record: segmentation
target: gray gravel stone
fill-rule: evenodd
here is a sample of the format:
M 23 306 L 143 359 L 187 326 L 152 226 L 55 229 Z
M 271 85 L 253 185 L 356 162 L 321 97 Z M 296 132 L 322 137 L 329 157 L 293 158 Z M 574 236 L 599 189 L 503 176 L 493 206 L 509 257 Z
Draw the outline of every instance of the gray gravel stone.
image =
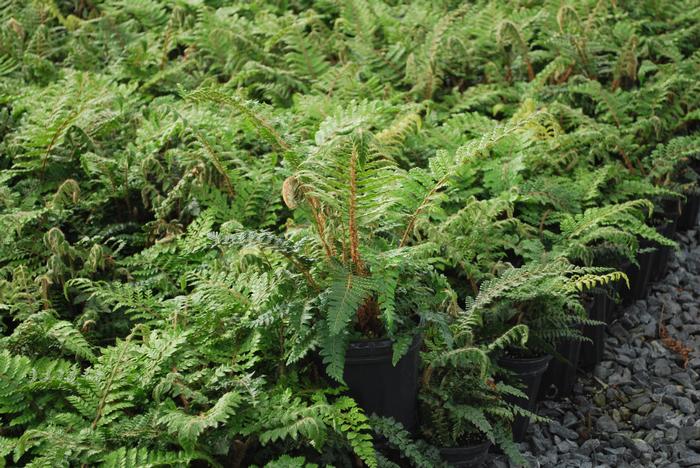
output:
M 550 433 L 557 435 L 564 439 L 572 440 L 576 440 L 578 438 L 578 434 L 573 430 L 567 428 L 563 426 L 557 421 L 553 421 L 549 426 Z
M 676 397 L 676 407 L 682 411 L 686 414 L 690 415 L 695 413 L 695 407 L 689 398 L 683 397 Z
M 621 340 L 626 341 L 629 337 L 629 333 L 620 322 L 614 322 L 609 328 L 609 333 L 613 336 Z
M 665 430 L 665 442 L 667 443 L 671 443 L 675 442 L 678 438 L 679 434 L 679 430 L 675 427 L 671 427 Z
M 700 440 L 700 426 L 687 426 L 679 428 L 679 438 L 684 441 L 696 440 Z
M 608 433 L 612 433 L 617 432 L 618 428 L 617 424 L 611 417 L 607 415 L 602 415 L 596 422 L 596 427 L 599 432 Z
M 574 442 L 569 440 L 563 440 L 557 444 L 557 450 L 561 453 L 567 453 L 577 449 L 578 445 Z
M 603 381 L 607 380 L 608 376 L 609 376 L 613 373 L 612 364 L 614 364 L 610 361 L 603 361 L 598 364 L 595 368 L 593 373 L 595 377 Z
M 608 377 L 608 384 L 613 385 L 620 385 L 626 383 L 632 382 L 632 374 L 629 368 L 623 367 L 618 369 L 618 370 Z M 669 373 L 670 375 L 670 368 Z
M 589 439 L 582 444 L 579 448 L 578 452 L 584 455 L 589 456 L 593 452 L 597 450 L 601 445 L 600 439 Z
M 643 454 L 647 454 L 653 451 L 652 447 L 645 441 L 641 439 L 633 439 L 631 448 L 637 457 Z
M 641 425 L 644 428 L 648 430 L 653 429 L 653 428 L 663 424 L 664 420 L 663 416 L 651 414 L 644 419 Z
M 651 399 L 646 395 L 642 395 L 638 397 L 637 397 L 626 403 L 626 407 L 631 410 L 635 411 L 637 410 L 644 405 L 650 403 Z
M 669 363 L 666 359 L 658 359 L 653 365 L 653 371 L 656 376 L 661 377 L 666 377 L 670 376 L 672 372 Z
M 529 444 L 522 447 L 525 458 L 532 467 L 555 468 L 583 467 L 588 468 L 620 467 L 625 468 L 658 467 L 663 468 L 700 467 L 700 339 L 700 230 L 679 234 L 679 250 L 671 257 L 669 274 L 659 283 L 652 286 L 650 296 L 614 313 L 618 319 L 609 324 L 603 359 L 589 375 L 581 374 L 571 397 L 560 401 L 543 401 L 539 407 L 539 414 L 552 420 L 548 423 L 531 426 Z M 691 349 L 690 359 L 685 369 L 679 356 L 664 346 L 659 337 L 659 324 L 662 319 L 671 337 L 681 341 Z M 490 461 L 486 466 L 504 467 L 509 465 Z
M 700 466 L 700 455 L 696 454 L 692 454 L 680 460 L 679 459 L 679 464 L 683 467 L 695 467 Z
M 684 387 L 688 389 L 693 389 L 695 388 L 693 384 L 691 376 L 687 373 L 679 373 L 673 374 L 670 378 Z
M 637 358 L 632 361 L 632 369 L 635 373 L 640 372 L 646 371 L 647 369 L 647 363 L 645 359 L 643 358 Z
M 580 418 L 577 417 L 573 412 L 569 411 L 567 411 L 563 419 L 562 423 L 564 427 L 570 428 L 574 426 L 575 424 L 579 422 Z

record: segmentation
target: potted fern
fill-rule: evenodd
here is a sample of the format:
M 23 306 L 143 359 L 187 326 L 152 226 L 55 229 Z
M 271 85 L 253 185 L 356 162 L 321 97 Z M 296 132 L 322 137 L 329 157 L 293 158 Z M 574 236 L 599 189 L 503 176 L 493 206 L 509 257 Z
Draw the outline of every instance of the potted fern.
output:
M 428 169 L 401 170 L 393 156 L 401 150 L 405 138 L 417 128 L 418 115 L 412 110 L 399 115 L 376 103 L 361 102 L 339 110 L 320 123 L 313 145 L 306 149 L 307 155 L 302 161 L 288 158 L 294 172 L 283 184 L 283 197 L 287 206 L 295 211 L 295 220 L 289 224 L 289 234 L 313 249 L 316 260 L 311 272 L 317 283 L 320 318 L 317 326 L 320 351 L 327 374 L 349 387 L 350 393 L 368 413 L 392 417 L 409 429 L 415 428 L 418 384 L 420 329 L 429 322 L 445 320 L 438 312 L 450 297 L 444 293 L 450 289 L 444 277 L 433 267 L 438 260 L 438 246 L 422 235 L 446 198 L 446 190 L 460 166 L 505 138 L 531 125 L 536 126 L 538 114 L 527 115 L 494 129 L 482 139 L 472 141 L 453 152 L 439 151 L 429 162 Z
M 433 268 L 435 248 L 431 243 L 414 241 L 412 234 L 413 226 L 419 215 L 429 204 L 406 197 L 406 184 L 411 176 L 394 162 L 392 154 L 415 127 L 416 113 L 407 113 L 394 122 L 394 108 L 389 112 L 379 104 L 363 102 L 341 109 L 321 122 L 312 144 L 291 149 L 278 134 L 273 140 L 285 153 L 293 173 L 284 182 L 281 195 L 294 217 L 287 222 L 287 237 L 267 244 L 284 254 L 306 283 L 296 291 L 299 298 L 306 302 L 308 313 L 315 315 L 313 343 L 318 346 L 326 375 L 349 388 L 349 392 L 368 413 L 393 418 L 409 430 L 416 426 L 420 336 L 421 326 L 434 318 L 443 300 L 440 291 L 446 289 L 445 281 Z M 267 243 L 254 234 L 245 242 L 261 244 Z M 303 160 L 290 154 L 295 151 L 307 153 Z
M 619 279 L 623 274 L 599 268 L 579 267 L 571 264 L 562 258 L 542 263 L 531 263 L 519 268 L 508 268 L 498 278 L 483 283 L 477 296 L 467 302 L 467 308 L 478 317 L 477 334 L 484 343 L 496 340 L 514 326 L 525 325 L 529 330 L 527 340 L 509 345 L 499 354 L 498 365 L 514 374 L 524 385 L 526 398 L 512 398 L 511 401 L 530 411 L 534 410 L 534 402 L 539 392 L 543 374 L 547 369 L 558 344 L 566 340 L 582 340 L 581 332 L 577 325 L 586 322 L 585 312 L 580 302 L 580 291 Z M 516 441 L 521 439 L 527 427 L 528 418 L 519 417 L 514 421 L 513 430 Z
M 524 417 L 537 416 L 507 401 L 506 396 L 521 398 L 526 397 L 517 388 L 495 381 L 489 354 L 509 344 L 527 341 L 527 326 L 517 325 L 489 344 L 480 347 L 474 346 L 473 315 L 460 310 L 451 328 L 452 333 L 447 339 L 432 334 L 426 342 L 427 349 L 423 356 L 425 364 L 419 397 L 420 401 L 421 435 L 432 445 L 440 448 L 441 458 L 451 466 L 464 467 L 481 465 L 492 443 L 496 445 L 516 463 L 520 464 L 524 462 L 514 442 L 511 427 L 516 416 Z
M 326 374 L 336 381 L 347 385 L 350 393 L 367 412 L 393 418 L 409 429 L 415 428 L 418 385 L 420 330 L 427 322 L 443 320 L 439 311 L 446 299 L 447 281 L 433 268 L 439 259 L 437 245 L 422 234 L 438 212 L 458 168 L 504 139 L 530 127 L 539 128 L 540 114 L 523 112 L 518 118 L 494 128 L 482 138 L 471 141 L 453 152 L 439 151 L 430 160 L 427 169 L 403 170 L 396 161 L 407 137 L 419 128 L 419 108 L 364 101 L 333 107 L 317 125 L 313 141 L 304 141 L 304 135 L 288 138 L 280 134 L 252 104 L 212 89 L 202 89 L 187 95 L 190 99 L 228 105 L 240 111 L 283 156 L 289 174 L 282 187 L 282 198 L 292 214 L 286 224 L 286 239 L 272 242 L 268 247 L 279 250 L 305 282 L 296 299 L 306 302 L 309 315 L 315 319 L 313 343 L 318 346 Z M 246 242 L 265 244 L 266 240 L 252 234 Z
M 435 313 L 442 302 L 441 292 L 447 285 L 433 268 L 435 248 L 431 243 L 410 242 L 411 217 L 401 199 L 408 173 L 400 169 L 388 154 L 390 145 L 400 141 L 404 127 L 377 130 L 379 124 L 361 116 L 367 110 L 359 107 L 339 112 L 322 123 L 308 157 L 296 167 L 295 173 L 286 180 L 283 189 L 283 197 L 288 207 L 295 210 L 297 223 L 290 226 L 291 235 L 314 249 L 317 260 L 311 272 L 318 285 L 317 303 L 320 319 L 317 326 L 320 350 L 326 373 L 332 378 L 347 385 L 350 393 L 367 412 L 393 418 L 410 430 L 415 427 L 419 364 L 420 329 Z

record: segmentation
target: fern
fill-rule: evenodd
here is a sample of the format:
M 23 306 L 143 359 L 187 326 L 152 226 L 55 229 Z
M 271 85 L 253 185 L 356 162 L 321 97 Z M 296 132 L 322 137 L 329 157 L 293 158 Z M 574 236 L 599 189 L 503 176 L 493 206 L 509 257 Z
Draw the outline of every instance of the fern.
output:
M 417 440 L 412 440 L 410 433 L 404 429 L 402 425 L 391 418 L 382 418 L 374 415 L 370 420 L 374 431 L 387 439 L 391 446 L 399 450 L 411 463 L 417 467 L 430 467 L 443 466 L 443 463 L 436 448 L 429 445 L 423 441 Z
M 216 427 L 220 424 L 225 423 L 228 418 L 232 416 L 236 408 L 241 402 L 241 396 L 234 392 L 227 392 L 207 411 L 197 415 L 187 415 L 175 409 L 166 410 L 163 415 L 159 418 L 158 423 L 164 425 L 169 433 L 177 437 L 178 441 L 185 449 L 192 450 L 196 441 L 204 430 L 212 427 Z
M 508 434 L 513 416 L 533 416 L 503 402 L 503 395 L 523 395 L 495 378 L 492 357 L 505 352 L 536 354 L 553 350 L 558 339 L 581 339 L 575 326 L 589 323 L 579 297 L 584 291 L 630 280 L 616 269 L 650 248 L 675 246 L 657 230 L 665 200 L 679 201 L 696 190 L 699 110 L 697 6 L 690 0 L 672 2 L 520 2 L 517 8 L 502 0 L 464 4 L 448 1 L 220 2 L 144 0 L 88 2 L 0 0 L 0 303 L 0 464 L 36 466 L 187 466 L 344 465 L 357 458 L 369 466 L 394 466 L 372 446 L 373 429 L 405 453 L 404 461 L 421 466 L 439 466 L 437 447 L 492 439 L 515 462 L 522 462 Z M 415 441 L 393 423 L 368 419 L 341 387 L 346 350 L 353 340 L 390 339 L 395 364 L 419 335 L 424 359 L 423 426 Z
M 194 457 L 191 455 L 177 453 L 155 452 L 140 448 L 123 448 L 107 453 L 100 465 L 106 468 L 128 468 L 145 467 L 154 468 L 162 466 L 175 466 L 179 465 L 186 466 Z

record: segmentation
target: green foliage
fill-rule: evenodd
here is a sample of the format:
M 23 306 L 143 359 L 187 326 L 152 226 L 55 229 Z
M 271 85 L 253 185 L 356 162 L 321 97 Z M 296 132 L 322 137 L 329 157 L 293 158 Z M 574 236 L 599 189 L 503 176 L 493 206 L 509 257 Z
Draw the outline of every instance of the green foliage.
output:
M 38 1 L 0 0 L 0 357 L 0 464 L 31 466 L 300 466 L 351 466 L 356 457 L 369 466 L 393 466 L 372 444 L 373 431 L 389 440 L 415 466 L 439 466 L 438 453 L 388 420 L 369 420 L 341 386 L 346 349 L 351 340 L 389 338 L 395 364 L 420 332 L 426 365 L 434 373 L 421 393 L 424 406 L 437 408 L 423 431 L 435 446 L 469 442 L 471 434 L 483 433 L 517 461 L 507 426 L 517 410 L 498 399 L 517 390 L 492 380 L 492 354 L 545 352 L 587 320 L 579 300 L 582 290 L 628 279 L 617 271 L 624 259 L 634 262 L 642 246 L 674 246 L 658 229 L 662 205 L 697 190 L 699 102 L 698 8 L 692 0 L 649 2 L 513 2 L 393 1 L 177 1 L 150 0 Z M 474 395 L 458 393 L 459 378 L 473 383 Z
M 508 348 L 527 353 L 552 353 L 557 342 L 564 339 L 582 339 L 577 325 L 589 323 L 580 300 L 580 293 L 585 290 L 627 279 L 626 274 L 599 267 L 578 267 L 561 258 L 544 263 L 531 263 L 519 268 L 507 268 L 499 277 L 484 282 L 475 298 L 467 298 L 465 312 L 459 315 L 456 320 L 459 333 L 469 337 L 476 336 L 492 350 Z M 528 326 L 526 331 L 519 327 L 524 325 Z
M 393 448 L 400 450 L 404 458 L 408 460 L 412 465 L 421 468 L 437 467 L 445 465 L 440 458 L 439 451 L 434 447 L 422 440 L 413 440 L 410 433 L 399 423 L 391 418 L 373 416 L 371 420 L 372 426 L 375 432 L 385 438 Z
M 464 335 L 456 335 L 457 341 L 455 346 L 437 340 L 429 344 L 429 351 L 424 355 L 425 368 L 420 396 L 421 432 L 430 443 L 440 447 L 463 447 L 487 440 L 496 444 L 517 464 L 525 463 L 512 439 L 511 426 L 515 417 L 519 415 L 530 417 L 534 415 L 504 400 L 505 395 L 525 396 L 518 390 L 502 383 L 496 383 L 493 378 L 494 373 L 485 349 L 475 346 L 464 339 Z M 518 340 L 523 343 L 527 338 L 517 326 L 510 330 L 510 335 L 521 335 Z M 500 345 L 515 338 L 502 336 Z

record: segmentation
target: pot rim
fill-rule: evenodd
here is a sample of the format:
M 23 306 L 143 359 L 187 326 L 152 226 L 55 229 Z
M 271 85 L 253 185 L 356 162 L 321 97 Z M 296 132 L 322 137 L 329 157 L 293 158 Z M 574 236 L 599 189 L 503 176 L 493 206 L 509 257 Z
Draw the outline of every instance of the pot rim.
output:
M 373 339 L 354 340 L 349 342 L 348 346 L 348 350 L 361 350 L 370 349 L 383 350 L 388 348 L 392 348 L 394 341 L 389 338 L 377 338 Z M 419 331 L 414 334 L 412 340 L 411 347 L 413 347 L 423 334 Z
M 477 444 L 455 447 L 444 447 L 439 449 L 442 454 L 458 454 L 464 451 L 470 450 L 471 451 L 478 451 L 475 449 L 484 450 L 488 450 L 492 445 L 491 441 L 485 440 L 486 441 Z
M 550 354 L 546 354 L 540 357 L 530 358 L 524 358 L 508 356 L 503 356 L 498 359 L 499 363 L 510 362 L 515 362 L 525 364 L 536 364 L 548 362 L 554 357 Z
M 393 342 L 390 338 L 380 339 L 351 341 L 348 345 L 345 356 L 346 365 L 356 365 L 382 362 L 387 360 L 391 361 L 393 356 Z M 412 341 L 406 352 L 401 358 L 401 360 L 412 354 L 417 354 L 418 349 L 422 341 L 422 333 L 418 332 L 414 336 Z

